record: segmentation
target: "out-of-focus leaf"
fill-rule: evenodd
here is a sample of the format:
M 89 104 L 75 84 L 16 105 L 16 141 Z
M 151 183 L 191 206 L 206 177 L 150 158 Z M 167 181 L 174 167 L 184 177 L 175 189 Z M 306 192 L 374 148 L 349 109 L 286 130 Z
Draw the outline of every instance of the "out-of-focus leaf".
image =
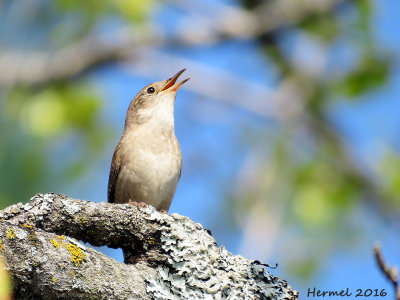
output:
M 101 108 L 101 102 L 100 95 L 88 84 L 83 81 L 66 85 L 59 84 L 36 90 L 22 89 L 15 90 L 9 93 L 0 104 L 0 118 L 1 122 L 0 133 L 1 138 L 0 149 L 0 170 L 0 206 L 4 207 L 14 202 L 28 200 L 30 196 L 42 190 L 47 191 L 55 191 L 60 184 L 67 184 L 76 179 L 87 171 L 104 148 L 105 142 L 110 131 L 100 121 L 99 116 Z
M 82 14 L 83 11 L 86 17 L 91 16 L 96 18 L 104 14 L 116 14 L 123 17 L 128 21 L 139 22 L 143 21 L 147 19 L 149 14 L 155 6 L 153 5 L 158 1 L 154 0 L 145 1 L 137 0 L 114 0 L 102 1 L 90 0 L 86 1 L 70 0 L 57 0 L 56 3 L 58 8 L 64 11 L 74 12 Z
M 69 126 L 78 128 L 82 130 L 92 130 L 96 123 L 96 118 L 98 114 L 101 107 L 100 105 L 99 96 L 95 91 L 86 85 L 82 84 L 72 86 L 64 87 L 58 90 L 61 95 L 64 103 L 67 116 L 67 121 Z
M 35 187 L 40 187 L 45 177 L 45 169 L 48 167 L 44 160 L 46 152 L 44 150 L 44 144 L 31 138 L 25 135 L 21 135 L 21 131 L 18 130 L 18 126 L 11 126 L 5 123 L 3 128 L 1 126 L 0 133 L 3 142 L 0 146 L 0 151 L 2 154 L 3 159 L 0 160 L 0 206 L 2 208 L 14 202 L 29 200 L 29 196 L 39 191 L 33 191 Z
M 54 2 L 60 10 L 63 10 L 64 12 L 69 11 L 79 11 L 84 12 L 85 15 L 90 14 L 98 14 L 106 11 L 107 5 L 109 1 L 104 1 L 88 0 L 84 1 L 74 0 L 56 0 Z
M 383 187 L 385 204 L 386 208 L 392 213 L 396 211 L 400 213 L 400 157 L 395 151 L 389 151 L 384 157 L 381 163 L 380 168 L 380 182 Z
M 289 272 L 296 275 L 299 278 L 305 281 L 310 278 L 318 267 L 318 261 L 315 256 L 310 255 L 309 257 L 305 257 L 302 259 L 295 262 L 291 262 L 290 266 L 288 268 Z
M 333 205 L 330 202 L 327 194 L 323 187 L 319 186 L 316 184 L 310 184 L 310 185 L 299 188 L 293 200 L 294 204 L 294 209 L 295 213 L 301 220 L 301 222 L 307 226 L 316 226 L 331 225 L 335 217 L 334 213 L 335 213 Z
M 359 23 L 360 27 L 364 32 L 365 33 L 369 35 L 370 29 L 370 25 L 372 8 L 371 5 L 372 5 L 370 0 L 355 0 L 354 3 L 357 6 L 359 15 Z
M 3 256 L 2 258 L 1 253 L 3 250 L 4 246 L 0 238 L 0 300 L 11 300 L 12 298 L 12 288 L 10 276 L 5 268 L 5 265 L 3 261 Z
M 32 96 L 30 100 L 22 107 L 20 117 L 20 122 L 26 130 L 34 135 L 41 137 L 49 137 L 54 136 L 60 133 L 60 130 L 64 129 L 65 124 L 66 112 L 62 99 L 58 93 L 51 89 L 47 89 L 34 96 Z
M 92 130 L 96 123 L 96 118 L 100 109 L 99 95 L 87 85 L 83 84 L 72 85 L 46 88 L 35 95 L 25 96 L 23 97 L 30 97 L 29 101 L 26 101 L 21 107 L 19 114 L 19 119 L 22 126 L 28 132 L 36 136 L 44 138 L 54 137 L 66 130 L 74 129 L 85 130 Z M 21 99 L 18 100 L 20 104 Z
M 284 55 L 282 50 L 273 38 L 273 40 L 272 41 L 268 40 L 267 42 L 263 41 L 263 45 L 262 48 L 263 52 L 267 55 L 278 69 L 282 77 L 284 76 L 288 76 L 293 71 L 287 59 Z
M 154 7 L 156 1 L 152 0 L 145 1 L 139 0 L 116 0 L 111 2 L 115 7 L 119 14 L 125 16 L 128 20 L 137 21 L 142 21 L 146 20 L 149 14 Z
M 329 12 L 324 14 L 315 14 L 305 19 L 299 24 L 300 28 L 304 29 L 308 33 L 313 35 L 327 42 L 331 41 L 336 37 L 338 33 L 338 29 L 337 22 L 334 17 L 333 13 Z
M 295 184 L 296 187 L 293 201 L 294 203 L 294 212 L 302 224 L 313 227 L 319 227 L 323 226 L 329 228 L 333 227 L 340 216 L 354 205 L 359 195 L 358 189 L 352 181 L 348 180 L 333 167 L 322 161 L 315 160 L 310 163 L 298 168 Z
M 384 84 L 387 80 L 390 68 L 389 67 L 389 61 L 387 60 L 370 57 L 365 57 L 360 63 L 358 67 L 353 71 L 346 75 L 343 79 L 337 86 L 337 90 L 350 97 L 356 97 L 362 94 L 380 86 Z

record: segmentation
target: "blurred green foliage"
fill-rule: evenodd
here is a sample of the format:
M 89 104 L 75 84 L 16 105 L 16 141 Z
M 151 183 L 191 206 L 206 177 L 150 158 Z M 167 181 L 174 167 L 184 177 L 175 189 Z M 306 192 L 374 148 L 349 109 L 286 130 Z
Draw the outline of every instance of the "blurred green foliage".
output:
M 126 0 L 104 1 L 99 1 L 91 0 L 82 2 L 78 0 L 59 0 L 55 1 L 57 8 L 64 12 L 71 12 L 76 13 L 78 12 L 83 15 L 85 19 L 91 19 L 91 17 L 102 17 L 114 14 L 118 17 L 122 17 L 129 21 L 138 22 L 146 20 L 151 10 L 154 6 L 155 0 L 146 1 L 136 0 Z
M 381 162 L 376 164 L 376 175 L 364 168 L 350 154 L 350 147 L 332 123 L 329 114 L 333 102 L 344 99 L 350 101 L 362 101 L 367 93 L 383 87 L 390 79 L 392 61 L 391 57 L 376 41 L 372 32 L 371 21 L 373 12 L 371 0 L 358 0 L 343 3 L 329 12 L 311 14 L 291 27 L 263 35 L 258 38 L 260 49 L 272 63 L 280 79 L 285 80 L 289 79 L 298 84 L 306 93 L 306 108 L 299 120 L 283 122 L 271 132 L 268 128 L 258 132 L 252 142 L 258 156 L 263 157 L 252 175 L 255 179 L 238 193 L 231 195 L 228 212 L 236 210 L 236 219 L 240 222 L 241 216 L 251 210 L 257 203 L 266 202 L 266 219 L 271 215 L 282 214 L 283 224 L 288 231 L 297 233 L 296 238 L 301 237 L 301 243 L 292 242 L 283 243 L 277 251 L 285 251 L 285 246 L 291 249 L 296 245 L 296 256 L 292 252 L 288 252 L 283 263 L 288 270 L 304 280 L 315 274 L 321 261 L 339 247 L 350 247 L 365 234 L 355 218 L 356 211 L 366 206 L 382 217 L 398 216 L 400 209 L 400 156 L 398 152 L 392 151 L 383 157 Z M 334 75 L 329 72 L 317 78 L 295 65 L 285 44 L 289 34 L 306 36 L 324 46 L 325 53 L 333 52 L 339 41 L 346 41 L 346 47 L 356 54 L 350 64 Z M 272 1 L 256 1 L 242 0 L 243 6 L 251 10 L 261 3 L 267 3 Z
M 11 300 L 12 298 L 12 285 L 10 277 L 6 269 L 3 260 L 3 258 L 0 254 L 0 300 Z M 0 249 L 1 251 L 1 246 L 5 247 L 4 246 L 3 244 L 0 244 Z
M 356 69 L 351 71 L 338 83 L 337 90 L 343 93 L 343 94 L 351 99 L 358 99 L 355 97 L 359 96 L 368 91 L 374 89 L 383 85 L 387 80 L 390 69 L 389 66 L 389 60 L 387 60 L 380 58 L 363 57 L 362 61 L 361 61 Z
M 99 116 L 102 107 L 100 95 L 88 83 L 82 83 L 57 84 L 38 89 L 16 88 L 9 91 L 3 95 L 3 100 L 0 104 L 0 135 L 1 139 L 0 150 L 0 206 L 4 207 L 18 201 L 26 201 L 35 193 L 41 191 L 55 191 L 60 184 L 67 184 L 83 174 L 101 152 L 110 130 L 101 124 Z M 50 164 L 57 160 L 56 167 Z
M 400 157 L 398 153 L 392 150 L 388 150 L 385 155 L 379 167 L 378 179 L 377 180 L 381 186 L 384 193 L 384 197 L 383 197 L 385 212 L 390 215 L 397 217 L 400 213 L 400 204 L 399 206 L 400 198 Z
M 299 28 L 303 29 L 308 33 L 323 39 L 323 41 L 327 42 L 331 41 L 336 38 L 339 32 L 337 21 L 331 13 L 325 13 L 319 14 L 312 15 L 308 18 L 304 19 L 303 21 L 299 23 Z

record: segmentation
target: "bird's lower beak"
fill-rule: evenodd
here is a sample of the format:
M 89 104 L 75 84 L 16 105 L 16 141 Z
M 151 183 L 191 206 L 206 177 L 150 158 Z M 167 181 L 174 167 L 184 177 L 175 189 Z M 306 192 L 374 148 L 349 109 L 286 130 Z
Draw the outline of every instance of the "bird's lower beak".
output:
M 184 83 L 190 79 L 191 78 L 188 78 L 176 84 L 175 84 L 180 75 L 187 69 L 184 69 L 178 72 L 178 73 L 168 80 L 166 84 L 161 90 L 162 91 L 169 90 L 167 91 L 172 91 L 176 92 Z

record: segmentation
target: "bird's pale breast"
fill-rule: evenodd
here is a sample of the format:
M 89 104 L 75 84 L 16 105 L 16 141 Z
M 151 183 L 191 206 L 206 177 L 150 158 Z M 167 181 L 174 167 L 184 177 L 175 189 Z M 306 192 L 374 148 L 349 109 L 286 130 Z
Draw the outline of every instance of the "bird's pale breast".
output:
M 149 132 L 145 129 L 140 129 L 129 134 L 123 137 L 122 144 L 120 151 L 121 167 L 116 186 L 115 203 L 124 203 L 130 201 L 143 202 L 151 205 L 160 210 L 168 210 L 175 192 L 177 184 L 179 180 L 182 160 L 180 147 L 173 131 L 166 131 L 154 132 L 154 131 Z

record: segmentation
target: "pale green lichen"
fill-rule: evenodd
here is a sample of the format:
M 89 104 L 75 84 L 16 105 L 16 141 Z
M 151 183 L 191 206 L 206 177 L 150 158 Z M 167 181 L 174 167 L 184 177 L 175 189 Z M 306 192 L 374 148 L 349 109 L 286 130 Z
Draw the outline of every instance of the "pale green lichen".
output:
M 154 219 L 163 224 L 161 228 L 160 246 L 168 255 L 168 265 L 158 265 L 156 269 L 157 274 L 146 280 L 146 289 L 153 299 L 205 299 L 228 299 L 297 299 L 296 293 L 281 279 L 269 274 L 264 265 L 256 261 L 250 261 L 240 256 L 236 256 L 230 253 L 223 247 L 218 247 L 216 241 L 199 224 L 195 224 L 186 217 L 176 214 L 164 216 L 148 208 L 148 219 Z M 150 245 L 149 240 L 146 245 Z

